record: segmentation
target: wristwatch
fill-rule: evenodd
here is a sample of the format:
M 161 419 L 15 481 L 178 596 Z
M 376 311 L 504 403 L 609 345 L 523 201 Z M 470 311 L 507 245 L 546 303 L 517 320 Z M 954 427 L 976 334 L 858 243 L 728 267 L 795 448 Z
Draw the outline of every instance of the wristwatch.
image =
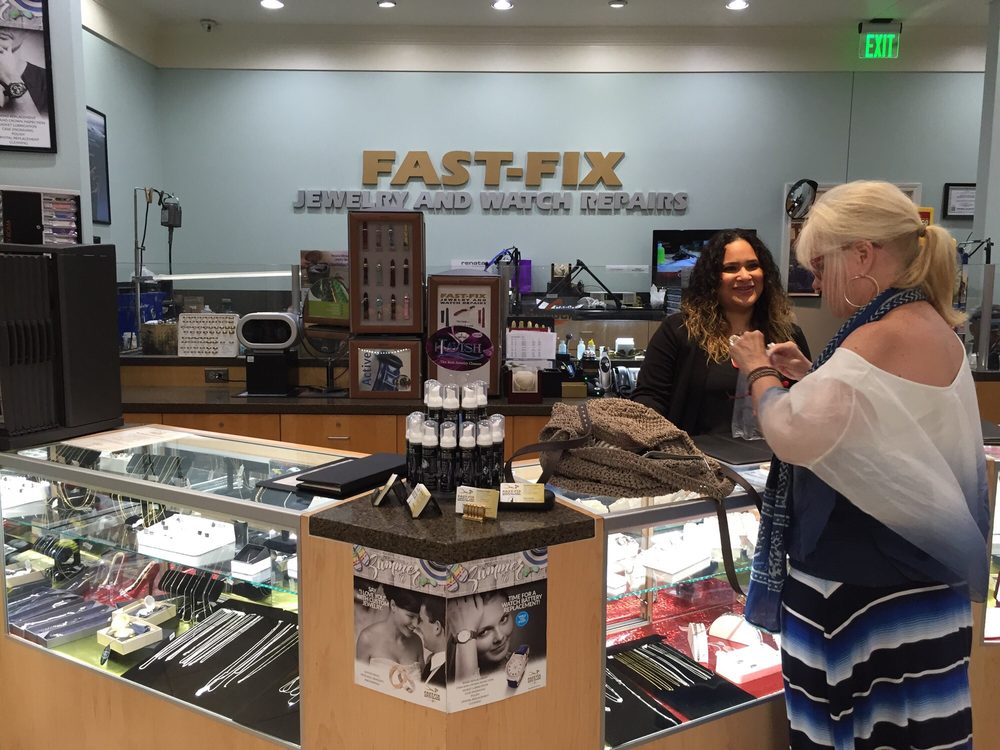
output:
M 506 669 L 507 683 L 509 688 L 517 688 L 522 680 L 528 661 L 529 649 L 528 645 L 520 645 L 509 658 L 506 665 Z
M 19 98 L 27 92 L 27 87 L 22 81 L 13 81 L 3 86 L 4 95 L 8 98 L 14 99 Z
M 472 631 L 467 629 L 458 632 L 455 637 L 457 643 L 462 644 L 467 643 L 471 639 L 472 635 Z

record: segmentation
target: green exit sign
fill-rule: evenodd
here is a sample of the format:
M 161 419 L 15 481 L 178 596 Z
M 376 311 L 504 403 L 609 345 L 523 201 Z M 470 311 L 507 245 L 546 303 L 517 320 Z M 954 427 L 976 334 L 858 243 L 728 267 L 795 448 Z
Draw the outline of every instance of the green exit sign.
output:
M 869 33 L 862 35 L 859 51 L 859 57 L 865 59 L 891 59 L 898 58 L 899 52 L 899 35 L 892 33 Z
M 899 22 L 883 23 L 864 23 L 859 25 L 859 45 L 858 56 L 862 59 L 894 59 L 899 57 L 901 26 Z

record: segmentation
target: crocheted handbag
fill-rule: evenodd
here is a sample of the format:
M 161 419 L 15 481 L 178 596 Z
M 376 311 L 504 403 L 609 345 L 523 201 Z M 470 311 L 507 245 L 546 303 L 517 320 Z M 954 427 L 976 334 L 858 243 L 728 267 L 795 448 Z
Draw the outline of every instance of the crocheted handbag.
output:
M 736 483 L 744 488 L 760 508 L 760 499 L 755 489 L 733 470 L 706 455 L 696 447 L 689 435 L 654 410 L 626 399 L 602 398 L 575 405 L 560 403 L 554 405 L 551 418 L 540 434 L 540 442 L 525 446 L 516 451 L 506 463 L 507 481 L 512 481 L 511 462 L 519 456 L 540 451 L 543 471 L 538 482 L 584 494 L 626 497 L 649 497 L 687 490 L 715 500 L 727 576 L 734 589 L 741 593 L 732 559 L 725 502 Z

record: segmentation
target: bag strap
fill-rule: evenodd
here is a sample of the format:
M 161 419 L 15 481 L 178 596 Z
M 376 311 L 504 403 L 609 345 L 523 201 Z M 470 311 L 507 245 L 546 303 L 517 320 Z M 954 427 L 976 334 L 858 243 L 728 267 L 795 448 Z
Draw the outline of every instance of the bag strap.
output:
M 516 458 L 530 453 L 543 452 L 557 452 L 558 456 L 550 465 L 549 469 L 544 469 L 537 482 L 543 484 L 550 478 L 553 470 L 558 464 L 566 450 L 586 446 L 592 439 L 592 423 L 587 405 L 585 403 L 577 405 L 577 410 L 580 417 L 583 430 L 583 434 L 577 438 L 533 443 L 523 446 L 514 452 L 506 461 L 504 467 L 504 481 L 513 483 L 512 463 Z
M 716 501 L 716 508 L 722 548 L 723 563 L 728 581 L 733 589 L 741 596 L 746 596 L 739 583 L 734 564 L 727 512 L 725 506 L 725 497 Z M 725 464 L 717 463 L 721 473 L 746 491 L 760 512 L 761 506 L 761 499 L 759 493 L 745 478 Z

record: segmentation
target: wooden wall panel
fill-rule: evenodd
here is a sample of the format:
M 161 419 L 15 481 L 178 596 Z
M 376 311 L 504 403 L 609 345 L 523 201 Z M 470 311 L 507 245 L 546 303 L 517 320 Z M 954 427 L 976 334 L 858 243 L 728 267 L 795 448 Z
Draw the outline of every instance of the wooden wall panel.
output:
M 180 414 L 164 413 L 162 417 L 162 424 L 227 434 L 279 440 L 281 436 L 279 414 L 224 414 L 220 413 L 192 414 Z

